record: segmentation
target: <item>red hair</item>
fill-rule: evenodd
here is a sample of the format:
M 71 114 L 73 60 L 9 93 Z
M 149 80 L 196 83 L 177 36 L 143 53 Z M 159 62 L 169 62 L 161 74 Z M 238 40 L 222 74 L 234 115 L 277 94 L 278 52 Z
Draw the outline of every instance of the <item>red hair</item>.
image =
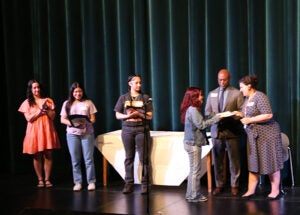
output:
M 201 103 L 199 100 L 199 94 L 200 96 L 203 92 L 203 90 L 197 87 L 188 87 L 186 91 L 181 104 L 180 109 L 181 116 L 180 118 L 182 123 L 184 123 L 185 119 L 186 112 L 189 106 L 195 107 L 199 109 L 200 109 L 201 105 Z

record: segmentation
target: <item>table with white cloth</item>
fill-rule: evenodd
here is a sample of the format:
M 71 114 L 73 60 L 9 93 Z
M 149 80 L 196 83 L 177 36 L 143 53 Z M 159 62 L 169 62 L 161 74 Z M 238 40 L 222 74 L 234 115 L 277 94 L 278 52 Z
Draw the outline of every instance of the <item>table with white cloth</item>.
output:
M 179 186 L 187 177 L 189 173 L 189 160 L 187 152 L 185 151 L 183 142 L 184 132 L 170 131 L 150 131 L 150 135 L 152 139 L 153 143 L 151 156 L 152 174 L 152 185 L 160 185 Z M 111 131 L 97 136 L 95 142 L 96 146 L 103 156 L 103 182 L 106 187 L 107 184 L 107 160 L 124 180 L 125 176 L 125 167 L 124 169 L 125 152 L 121 138 L 121 130 Z M 208 145 L 203 146 L 202 151 L 202 162 L 201 177 L 207 172 L 208 191 L 211 192 L 212 183 L 211 178 L 211 155 L 212 143 L 210 140 Z M 141 183 L 142 166 L 139 161 L 138 157 L 136 152 L 134 168 L 135 182 L 137 184 Z

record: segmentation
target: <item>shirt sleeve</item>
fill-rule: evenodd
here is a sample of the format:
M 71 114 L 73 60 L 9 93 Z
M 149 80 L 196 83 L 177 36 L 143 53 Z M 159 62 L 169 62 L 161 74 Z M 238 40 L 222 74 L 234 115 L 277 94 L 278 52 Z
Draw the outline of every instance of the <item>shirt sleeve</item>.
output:
M 66 112 L 66 107 L 65 109 L 67 101 L 65 101 L 62 106 L 60 114 L 62 116 L 67 116 L 68 114 Z

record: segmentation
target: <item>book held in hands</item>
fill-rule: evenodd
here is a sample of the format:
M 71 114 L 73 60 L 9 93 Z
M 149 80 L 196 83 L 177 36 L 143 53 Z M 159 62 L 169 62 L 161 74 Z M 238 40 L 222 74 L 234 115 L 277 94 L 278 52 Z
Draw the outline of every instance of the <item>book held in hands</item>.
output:
M 69 115 L 68 118 L 70 121 L 72 125 L 72 127 L 77 127 L 83 124 L 91 123 L 91 122 L 88 116 L 87 115 L 73 114 L 74 115 Z

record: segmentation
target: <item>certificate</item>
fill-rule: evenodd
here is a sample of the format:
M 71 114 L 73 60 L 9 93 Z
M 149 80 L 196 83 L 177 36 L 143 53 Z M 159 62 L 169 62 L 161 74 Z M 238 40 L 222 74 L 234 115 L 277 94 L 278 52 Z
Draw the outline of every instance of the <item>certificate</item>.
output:
M 219 113 L 218 114 L 221 118 L 222 116 L 222 118 L 235 116 L 235 114 L 233 112 L 228 111 Z

